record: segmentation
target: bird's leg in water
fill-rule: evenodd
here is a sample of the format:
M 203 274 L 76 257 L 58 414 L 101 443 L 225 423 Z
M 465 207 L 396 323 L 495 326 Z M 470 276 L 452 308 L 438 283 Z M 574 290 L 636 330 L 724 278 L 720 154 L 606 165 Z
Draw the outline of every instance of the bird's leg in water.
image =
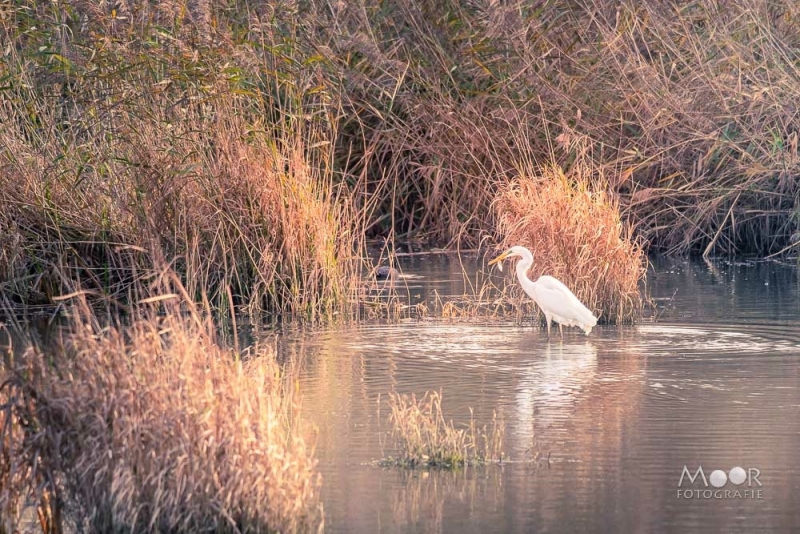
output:
M 558 323 L 559 327 L 560 336 L 563 340 L 563 331 L 562 324 L 560 323 Z
M 545 313 L 546 324 L 547 326 L 548 339 L 550 338 L 551 316 L 547 313 Z

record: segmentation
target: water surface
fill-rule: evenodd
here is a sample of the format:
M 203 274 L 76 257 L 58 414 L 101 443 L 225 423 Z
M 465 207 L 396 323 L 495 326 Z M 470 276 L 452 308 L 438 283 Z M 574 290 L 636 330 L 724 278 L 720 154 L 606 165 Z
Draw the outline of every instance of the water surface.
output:
M 648 288 L 657 305 L 658 320 L 633 327 L 600 326 L 588 338 L 575 328 L 548 340 L 545 329 L 530 322 L 444 322 L 433 319 L 364 323 L 357 326 L 286 334 L 280 341 L 281 350 L 301 355 L 300 380 L 305 416 L 316 425 L 327 532 L 682 532 L 702 530 L 726 532 L 791 531 L 800 529 L 800 391 L 800 305 L 797 267 L 779 262 L 660 262 L 648 275 Z M 392 452 L 387 437 L 387 393 L 422 393 L 432 390 L 443 392 L 445 413 L 457 423 L 468 423 L 471 407 L 478 424 L 489 423 L 495 411 L 505 423 L 504 449 L 511 462 L 454 472 L 375 467 L 373 462 Z M 463 293 L 482 259 L 449 255 L 404 257 L 400 268 L 416 277 L 399 282 L 410 304 Z M 713 470 L 758 469 L 757 481 L 725 485 L 731 498 L 678 498 L 677 491 L 684 464 L 694 473 L 701 464 L 707 477 Z M 735 498 L 737 490 L 760 490 L 759 498 Z M 685 479 L 683 489 L 705 489 L 699 477 L 694 484 Z

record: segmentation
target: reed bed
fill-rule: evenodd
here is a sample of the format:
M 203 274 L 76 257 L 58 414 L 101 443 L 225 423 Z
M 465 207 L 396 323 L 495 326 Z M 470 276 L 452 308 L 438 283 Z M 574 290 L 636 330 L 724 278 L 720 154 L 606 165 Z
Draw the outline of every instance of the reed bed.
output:
M 630 225 L 623 222 L 617 201 L 608 193 L 602 177 L 585 168 L 568 176 L 558 166 L 548 166 L 535 176 L 531 173 L 522 176 L 499 194 L 495 204 L 498 222 L 498 230 L 503 248 L 519 245 L 529 248 L 534 255 L 534 264 L 528 275 L 533 280 L 544 274 L 553 276 L 565 283 L 586 306 L 605 321 L 617 323 L 632 322 L 640 316 L 645 302 L 640 286 L 645 275 L 647 262 L 642 246 L 634 236 Z
M 54 297 L 81 289 L 117 301 L 127 300 L 131 289 L 154 275 L 154 265 L 170 261 L 191 294 L 199 300 L 206 294 L 217 307 L 275 311 L 313 318 L 345 310 L 361 270 L 359 218 L 333 174 L 336 104 L 297 64 L 303 61 L 301 52 L 284 46 L 286 37 L 268 32 L 254 12 L 252 21 L 238 19 L 245 11 L 222 13 L 214 30 L 207 23 L 213 18 L 210 3 L 164 2 L 154 9 L 148 2 L 133 2 L 111 9 L 82 2 L 67 2 L 57 10 L 26 2 L 4 9 L 0 24 L 0 42 L 5 51 L 2 79 L 14 81 L 0 91 L 0 278 L 6 293 L 21 304 L 52 303 Z M 246 30 L 254 32 L 247 40 L 237 32 Z
M 353 111 L 340 129 L 340 153 L 347 154 L 362 188 L 378 197 L 371 231 L 476 245 L 495 223 L 491 199 L 518 175 L 518 162 L 555 162 L 569 172 L 576 163 L 602 169 L 626 216 L 652 249 L 675 253 L 796 253 L 800 237 L 798 211 L 798 115 L 793 104 L 800 95 L 800 70 L 792 52 L 800 46 L 800 8 L 795 4 L 748 0 L 729 6 L 703 0 L 626 4 L 604 0 L 541 3 L 517 1 L 500 4 L 450 1 L 407 0 L 391 3 L 364 0 L 333 6 L 326 19 L 326 56 L 342 74 L 345 108 Z
M 504 458 L 502 447 L 504 432 L 503 424 L 495 417 L 491 428 L 484 427 L 479 429 L 471 417 L 469 426 L 457 429 L 453 422 L 445 419 L 442 409 L 442 395 L 438 392 L 428 392 L 418 400 L 416 396 L 391 393 L 389 399 L 391 432 L 396 440 L 399 450 L 399 458 L 388 458 L 381 463 L 385 465 L 396 465 L 413 468 L 420 467 L 453 468 L 490 462 L 501 462 Z
M 521 0 L 502 4 L 422 0 L 270 3 L 192 1 L 100 3 L 66 0 L 57 5 L 21 0 L 0 9 L 0 218 L 0 288 L 20 304 L 53 303 L 55 297 L 83 288 L 109 300 L 127 300 L 135 279 L 149 278 L 162 258 L 173 264 L 198 300 L 206 292 L 214 305 L 321 318 L 352 308 L 353 289 L 359 282 L 364 238 L 413 239 L 439 245 L 478 246 L 499 224 L 493 200 L 514 183 L 521 170 L 552 162 L 570 175 L 591 167 L 604 175 L 625 219 L 652 249 L 678 253 L 795 253 L 800 245 L 798 119 L 793 106 L 800 96 L 800 71 L 792 53 L 800 44 L 800 10 L 793 4 L 748 0 L 724 7 L 706 0 L 622 5 L 606 0 L 536 4 Z
M 679 5 L 643 3 L 625 11 L 622 18 L 613 23 L 611 11 L 603 9 L 598 28 L 602 45 L 591 76 L 602 79 L 600 91 L 609 97 L 608 111 L 623 118 L 616 126 L 593 119 L 598 127 L 592 135 L 620 148 L 613 157 L 620 171 L 617 189 L 624 194 L 622 201 L 643 234 L 653 245 L 667 252 L 772 254 L 797 250 L 797 183 L 798 160 L 797 141 L 798 116 L 789 103 L 797 100 L 800 67 L 789 52 L 800 46 L 800 8 L 795 4 L 778 5 L 759 0 L 748 0 L 731 7 L 702 0 Z M 595 13 L 604 2 L 590 3 Z
M 324 20 L 326 45 L 319 48 L 342 80 L 342 105 L 350 112 L 339 127 L 338 154 L 347 160 L 354 189 L 374 207 L 367 231 L 383 235 L 416 237 L 439 243 L 479 245 L 486 231 L 497 225 L 491 202 L 519 174 L 519 165 L 553 161 L 569 172 L 583 165 L 603 171 L 609 191 L 616 194 L 624 215 L 649 246 L 668 253 L 796 253 L 799 241 L 797 197 L 797 116 L 791 103 L 797 100 L 800 72 L 791 52 L 800 45 L 800 10 L 795 6 L 760 0 L 741 1 L 730 9 L 709 1 L 623 5 L 605 0 L 539 4 L 523 1 L 502 4 L 407 0 L 390 5 L 364 0 L 313 12 Z
M 214 339 L 214 330 L 195 315 L 168 314 L 137 319 L 132 325 L 102 325 L 85 304 L 74 308 L 60 344 L 54 348 L 34 346 L 5 353 L 2 390 L 0 470 L 0 503 L 4 532 L 16 532 L 27 504 L 37 506 L 43 533 L 54 533 L 69 528 L 99 532 L 303 532 L 321 529 L 320 479 L 307 429 L 302 428 L 291 382 L 285 380 L 271 347 L 259 346 L 244 355 L 221 347 Z

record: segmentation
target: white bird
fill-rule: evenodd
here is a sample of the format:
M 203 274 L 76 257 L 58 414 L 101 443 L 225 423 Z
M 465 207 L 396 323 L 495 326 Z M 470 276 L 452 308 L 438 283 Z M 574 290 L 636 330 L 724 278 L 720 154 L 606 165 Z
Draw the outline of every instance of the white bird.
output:
M 597 319 L 562 282 L 551 276 L 543 275 L 534 282 L 528 278 L 527 273 L 533 263 L 533 255 L 527 248 L 520 246 L 515 246 L 490 261 L 489 265 L 497 264 L 502 271 L 502 260 L 513 257 L 522 257 L 516 266 L 517 277 L 523 289 L 536 303 L 545 315 L 549 337 L 551 320 L 558 323 L 560 332 L 563 337 L 562 326 L 576 326 L 580 328 L 588 335 L 597 323 Z

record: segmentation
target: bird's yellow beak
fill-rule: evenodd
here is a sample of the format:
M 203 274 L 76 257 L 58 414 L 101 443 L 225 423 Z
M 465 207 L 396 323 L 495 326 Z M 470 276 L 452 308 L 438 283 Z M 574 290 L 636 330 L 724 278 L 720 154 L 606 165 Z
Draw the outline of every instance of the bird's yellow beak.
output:
M 498 256 L 491 260 L 488 265 L 491 266 L 505 259 L 509 256 L 509 251 L 506 251 Z

